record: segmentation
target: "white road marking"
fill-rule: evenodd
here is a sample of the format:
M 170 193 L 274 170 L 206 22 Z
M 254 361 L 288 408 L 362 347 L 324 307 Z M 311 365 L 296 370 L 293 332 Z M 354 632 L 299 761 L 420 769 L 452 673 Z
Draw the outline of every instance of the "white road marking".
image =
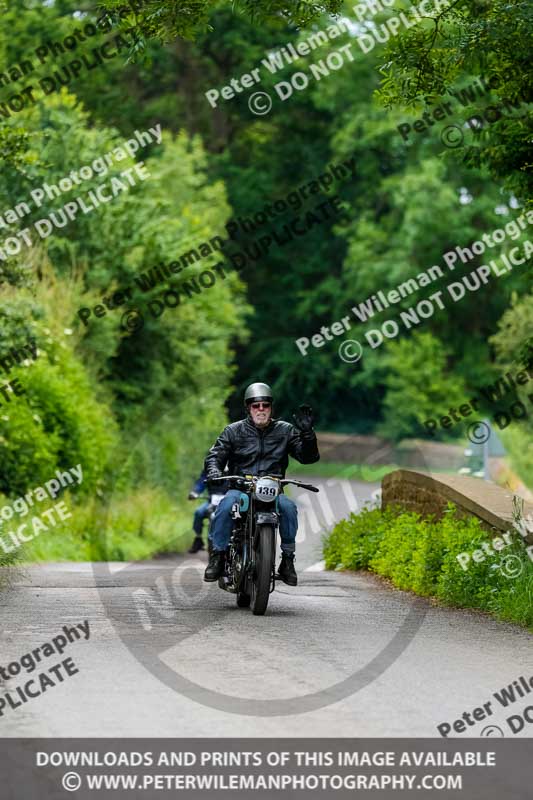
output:
M 303 571 L 306 572 L 320 572 L 325 571 L 325 562 L 326 561 L 322 560 L 308 567 Z

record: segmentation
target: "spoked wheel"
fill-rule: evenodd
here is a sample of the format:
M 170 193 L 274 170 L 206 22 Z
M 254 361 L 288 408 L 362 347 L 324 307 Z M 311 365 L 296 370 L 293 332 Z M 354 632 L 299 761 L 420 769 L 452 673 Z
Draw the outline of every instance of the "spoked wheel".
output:
M 257 533 L 258 546 L 255 552 L 255 572 L 251 583 L 252 587 L 251 606 L 254 615 L 264 615 L 268 604 L 275 553 L 275 531 L 272 525 L 265 524 L 258 526 Z
M 242 592 L 238 592 L 236 596 L 237 604 L 238 608 L 246 608 L 250 607 L 251 602 L 251 598 L 249 594 Z

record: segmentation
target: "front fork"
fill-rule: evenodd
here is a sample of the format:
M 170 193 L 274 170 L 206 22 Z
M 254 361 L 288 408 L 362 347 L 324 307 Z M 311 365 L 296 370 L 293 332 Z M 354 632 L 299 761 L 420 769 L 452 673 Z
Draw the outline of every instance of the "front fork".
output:
M 250 525 L 252 517 L 250 511 L 244 532 L 244 537 L 242 557 L 243 575 L 229 574 L 229 562 L 235 565 L 235 559 L 226 559 L 224 574 L 219 580 L 219 587 L 236 594 L 240 589 L 240 584 L 245 583 L 247 589 L 251 588 L 249 584 L 254 581 L 256 540 L 250 548 L 252 540 Z M 277 534 L 279 526 L 279 513 L 277 513 L 277 500 L 276 502 L 276 511 L 266 512 L 256 512 L 255 517 L 255 528 L 262 523 L 268 523 L 274 525 L 274 555 L 273 559 L 269 593 L 275 591 L 276 575 L 275 565 Z M 231 516 L 235 524 L 232 530 L 229 546 L 229 552 L 238 545 L 234 538 L 239 532 L 236 525 L 242 520 L 240 503 L 233 503 L 231 511 Z

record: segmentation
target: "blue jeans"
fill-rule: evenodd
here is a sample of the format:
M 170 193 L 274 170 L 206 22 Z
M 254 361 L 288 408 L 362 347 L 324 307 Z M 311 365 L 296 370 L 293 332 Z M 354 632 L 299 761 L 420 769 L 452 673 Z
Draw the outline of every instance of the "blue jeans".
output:
M 235 502 L 239 503 L 241 492 L 237 490 L 229 490 L 216 509 L 211 533 L 214 549 L 221 552 L 227 548 L 231 534 L 233 523 L 231 516 L 231 507 Z M 287 553 L 295 553 L 295 541 L 298 527 L 297 508 L 296 504 L 284 495 L 280 495 L 278 499 L 280 518 L 281 551 Z
M 193 529 L 197 537 L 201 537 L 203 530 L 203 523 L 204 519 L 208 516 L 209 501 L 206 501 L 197 508 L 194 513 Z

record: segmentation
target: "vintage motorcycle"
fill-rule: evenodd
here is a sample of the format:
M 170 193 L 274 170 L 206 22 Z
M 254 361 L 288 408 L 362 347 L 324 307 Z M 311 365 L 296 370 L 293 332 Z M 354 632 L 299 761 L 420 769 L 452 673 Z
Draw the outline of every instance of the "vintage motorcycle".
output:
M 213 478 L 213 482 L 220 480 L 231 481 L 236 488 L 241 490 L 240 502 L 235 502 L 232 507 L 231 514 L 233 521 L 232 531 L 226 554 L 224 572 L 218 582 L 219 587 L 236 595 L 237 605 L 242 608 L 251 607 L 254 615 L 264 615 L 267 608 L 270 593 L 274 591 L 276 578 L 275 562 L 277 534 L 279 523 L 278 497 L 283 485 L 292 484 L 314 492 L 320 491 L 317 487 L 292 480 L 271 476 L 225 476 L 221 478 Z

